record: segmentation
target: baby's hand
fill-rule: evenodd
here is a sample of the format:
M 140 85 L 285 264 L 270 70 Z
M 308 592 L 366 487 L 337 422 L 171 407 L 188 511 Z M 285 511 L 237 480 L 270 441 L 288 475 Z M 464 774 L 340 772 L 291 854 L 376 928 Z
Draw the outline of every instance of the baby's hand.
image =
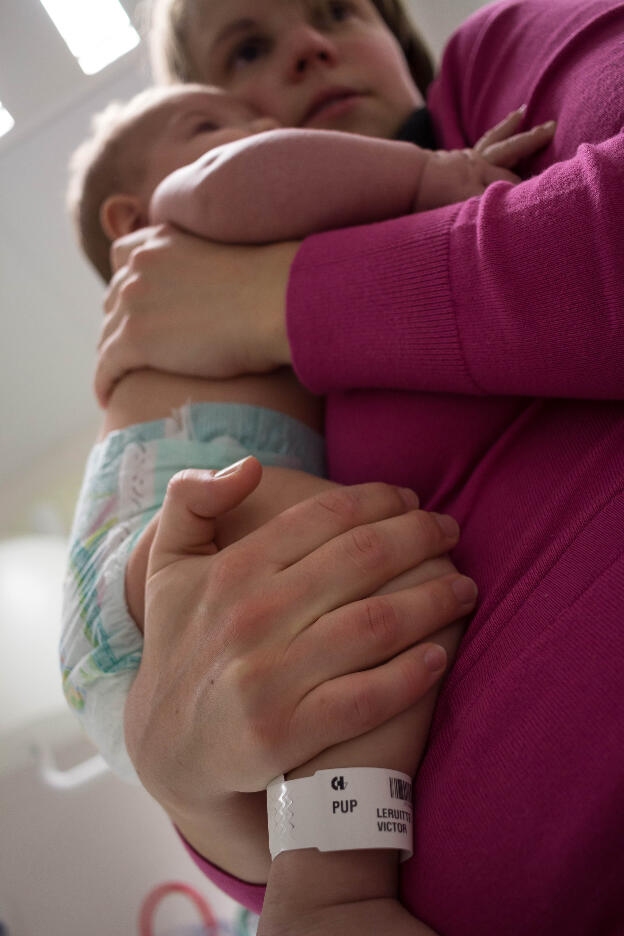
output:
M 424 211 L 465 200 L 482 194 L 489 185 L 496 181 L 506 181 L 516 184 L 522 180 L 508 169 L 548 144 L 554 135 L 556 123 L 551 121 L 518 134 L 513 133 L 524 117 L 524 108 L 513 112 L 483 136 L 472 149 L 432 152 L 423 170 L 415 206 L 415 211 Z
M 534 127 L 529 130 L 518 133 L 514 132 L 523 120 L 526 109 L 526 105 L 506 116 L 501 122 L 485 133 L 475 145 L 473 150 L 491 164 L 500 167 L 509 168 L 516 165 L 519 161 L 532 155 L 540 149 L 549 144 L 554 136 L 556 127 L 556 121 L 552 120 Z

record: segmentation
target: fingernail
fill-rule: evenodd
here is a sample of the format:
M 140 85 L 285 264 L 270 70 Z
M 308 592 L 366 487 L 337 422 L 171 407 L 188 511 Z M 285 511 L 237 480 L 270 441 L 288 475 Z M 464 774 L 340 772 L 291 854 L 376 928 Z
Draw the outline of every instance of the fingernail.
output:
M 442 515 L 435 513 L 433 515 L 445 536 L 452 539 L 458 538 L 460 530 L 457 521 L 449 515 Z
M 432 672 L 438 672 L 445 668 L 447 658 L 446 651 L 440 645 L 434 644 L 427 649 L 424 655 L 424 662 L 426 667 Z
M 517 113 L 524 113 L 526 110 L 528 105 L 527 104 L 527 103 L 522 104 L 517 110 Z
M 221 470 L 214 475 L 214 478 L 220 478 L 231 475 L 237 473 L 250 456 L 246 456 L 246 457 L 231 465 Z
M 399 488 L 399 492 L 402 499 L 404 503 L 407 507 L 411 509 L 419 507 L 420 503 L 418 495 L 412 490 L 408 488 Z
M 463 604 L 473 604 L 478 594 L 478 588 L 475 582 L 468 577 L 463 576 L 454 580 L 451 586 L 458 600 Z

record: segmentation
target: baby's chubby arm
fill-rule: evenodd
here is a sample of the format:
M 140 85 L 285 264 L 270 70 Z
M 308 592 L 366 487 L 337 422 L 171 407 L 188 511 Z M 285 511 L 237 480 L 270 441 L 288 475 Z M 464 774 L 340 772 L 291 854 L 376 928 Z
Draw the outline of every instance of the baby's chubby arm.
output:
M 170 174 L 155 190 L 150 207 L 151 223 L 167 222 L 212 241 L 259 244 L 303 238 L 314 233 L 343 226 L 368 223 L 413 212 L 423 170 L 429 153 L 412 144 L 324 130 L 277 129 L 252 136 L 211 150 L 194 162 Z
M 371 223 L 450 204 L 481 194 L 489 184 L 498 181 L 517 183 L 521 179 L 506 169 L 550 142 L 555 129 L 552 123 L 515 134 L 524 112 L 522 108 L 509 115 L 479 141 L 473 149 L 431 152 L 409 143 L 323 130 L 280 129 L 268 131 L 213 149 L 194 162 L 171 173 L 155 190 L 150 207 L 151 223 L 170 223 L 198 236 L 227 243 L 258 244 L 301 239 L 312 234 L 341 227 Z

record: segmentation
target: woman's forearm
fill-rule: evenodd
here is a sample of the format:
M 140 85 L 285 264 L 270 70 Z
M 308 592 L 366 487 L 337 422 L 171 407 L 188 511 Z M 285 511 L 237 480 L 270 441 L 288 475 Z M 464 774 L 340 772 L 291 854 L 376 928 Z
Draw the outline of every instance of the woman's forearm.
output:
M 185 816 L 166 809 L 169 817 L 183 837 L 196 853 L 218 868 L 247 883 L 266 886 L 270 874 L 271 858 L 269 847 L 266 802 L 266 791 L 253 793 L 237 793 L 221 800 L 216 800 L 212 809 L 206 810 L 202 816 Z

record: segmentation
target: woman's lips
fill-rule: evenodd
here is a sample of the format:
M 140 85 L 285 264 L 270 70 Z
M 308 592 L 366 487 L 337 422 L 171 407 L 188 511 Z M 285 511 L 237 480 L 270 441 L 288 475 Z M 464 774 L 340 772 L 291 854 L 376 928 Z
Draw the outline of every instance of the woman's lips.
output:
M 340 116 L 345 113 L 351 110 L 364 95 L 357 93 L 352 93 L 344 96 L 332 98 L 325 102 L 315 109 L 311 115 L 305 121 L 304 126 L 308 126 L 321 116 L 324 119 Z

